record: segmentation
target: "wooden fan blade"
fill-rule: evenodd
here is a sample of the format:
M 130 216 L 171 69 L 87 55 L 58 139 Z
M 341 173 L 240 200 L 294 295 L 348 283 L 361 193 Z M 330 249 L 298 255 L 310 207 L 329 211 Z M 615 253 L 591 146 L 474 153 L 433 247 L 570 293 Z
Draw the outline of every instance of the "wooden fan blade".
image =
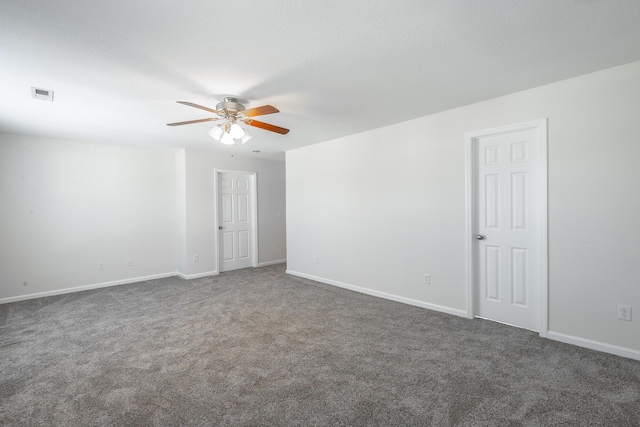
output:
M 289 129 L 284 128 L 263 122 L 251 119 L 249 119 L 245 121 L 246 124 L 266 130 L 278 133 L 283 135 L 288 133 Z
M 176 126 L 204 122 L 220 120 L 217 118 L 205 118 L 207 119 L 202 119 L 187 121 L 172 123 L 167 124 L 167 126 Z
M 203 106 L 189 102 L 181 101 L 175 101 L 178 103 L 196 108 L 215 113 L 217 113 L 217 110 L 213 109 Z
M 249 117 L 253 117 L 258 116 L 269 114 L 278 113 L 279 111 L 278 109 L 270 105 L 266 105 L 264 106 L 258 107 L 245 110 L 243 114 Z

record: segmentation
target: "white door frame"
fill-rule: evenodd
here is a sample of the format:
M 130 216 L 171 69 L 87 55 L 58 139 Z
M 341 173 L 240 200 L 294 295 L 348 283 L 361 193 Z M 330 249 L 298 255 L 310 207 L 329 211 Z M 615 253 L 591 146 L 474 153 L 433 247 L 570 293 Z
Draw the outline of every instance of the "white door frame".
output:
M 221 257 L 219 231 L 219 175 L 223 173 L 233 173 L 250 175 L 251 185 L 250 193 L 251 211 L 252 218 L 251 221 L 251 236 L 252 246 L 251 250 L 252 254 L 252 267 L 257 267 L 258 263 L 258 232 L 257 209 L 257 172 L 253 171 L 245 171 L 225 169 L 214 169 L 214 211 L 215 233 L 215 245 L 217 257 L 217 264 L 216 269 L 219 273 L 221 269 Z
M 477 262 L 478 258 L 476 241 L 475 218 L 477 210 L 477 203 L 475 191 L 476 185 L 476 168 L 477 152 L 476 148 L 479 138 L 529 130 L 537 131 L 539 138 L 541 183 L 540 184 L 541 191 L 536 195 L 540 208 L 540 217 L 541 233 L 540 237 L 541 251 L 541 293 L 540 297 L 542 313 L 540 319 L 540 329 L 539 333 L 541 337 L 547 337 L 548 327 L 548 229 L 547 218 L 548 213 L 547 204 L 547 118 L 533 121 L 479 131 L 465 133 L 466 157 L 466 221 L 467 303 L 467 317 L 472 319 L 476 316 L 477 308 L 477 278 L 478 267 Z

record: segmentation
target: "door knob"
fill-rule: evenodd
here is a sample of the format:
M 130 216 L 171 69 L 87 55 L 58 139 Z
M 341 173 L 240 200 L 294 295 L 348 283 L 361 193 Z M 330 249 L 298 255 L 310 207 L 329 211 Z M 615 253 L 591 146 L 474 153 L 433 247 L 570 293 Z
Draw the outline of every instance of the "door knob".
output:
M 222 226 L 218 226 L 218 229 L 221 230 L 224 228 Z
M 481 234 L 478 234 L 475 236 L 477 240 L 484 240 L 485 238 L 485 236 Z

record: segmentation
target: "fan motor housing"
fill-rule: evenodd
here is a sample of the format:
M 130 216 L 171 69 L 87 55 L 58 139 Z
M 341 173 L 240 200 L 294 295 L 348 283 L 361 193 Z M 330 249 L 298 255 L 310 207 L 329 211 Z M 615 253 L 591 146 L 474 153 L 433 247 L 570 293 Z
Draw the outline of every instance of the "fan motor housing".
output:
M 245 110 L 245 106 L 238 102 L 237 98 L 229 97 L 225 97 L 223 102 L 218 103 L 216 106 L 216 110 L 221 111 L 240 112 Z

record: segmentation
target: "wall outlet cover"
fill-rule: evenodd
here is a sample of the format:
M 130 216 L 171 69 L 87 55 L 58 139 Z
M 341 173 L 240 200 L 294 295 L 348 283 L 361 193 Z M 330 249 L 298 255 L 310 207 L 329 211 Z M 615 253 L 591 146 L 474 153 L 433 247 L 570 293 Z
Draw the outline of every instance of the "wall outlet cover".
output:
M 631 321 L 632 308 L 631 306 L 623 305 L 618 305 L 618 318 L 622 320 Z

